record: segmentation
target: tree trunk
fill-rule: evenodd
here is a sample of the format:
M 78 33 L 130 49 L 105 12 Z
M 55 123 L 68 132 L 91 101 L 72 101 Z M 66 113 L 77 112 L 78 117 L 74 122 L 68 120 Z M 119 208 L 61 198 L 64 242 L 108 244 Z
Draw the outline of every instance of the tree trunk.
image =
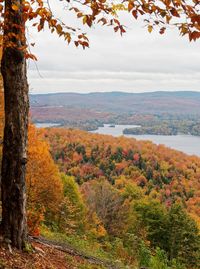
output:
M 26 225 L 26 198 L 25 175 L 27 144 L 28 114 L 29 109 L 28 86 L 26 72 L 26 61 L 23 49 L 25 42 L 25 23 L 23 17 L 22 0 L 5 0 L 5 15 L 4 44 L 1 68 L 3 78 L 4 86 L 5 114 L 5 123 L 3 149 L 2 170 L 1 188 L 2 194 L 2 222 L 1 226 L 4 238 L 11 241 L 12 245 L 22 250 L 27 238 Z M 17 5 L 19 9 L 12 10 L 13 4 Z

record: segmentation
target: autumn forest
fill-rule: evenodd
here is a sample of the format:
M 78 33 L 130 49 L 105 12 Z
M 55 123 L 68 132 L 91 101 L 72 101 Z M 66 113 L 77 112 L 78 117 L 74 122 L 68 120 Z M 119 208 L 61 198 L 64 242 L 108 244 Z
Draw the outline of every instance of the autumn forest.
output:
M 194 155 L 190 155 L 147 141 L 141 141 L 123 136 L 117 137 L 88 132 L 108 123 L 113 127 L 117 124 L 141 124 L 140 129 L 126 128 L 123 133 L 176 135 L 180 134 L 200 136 L 200 94 L 194 91 L 141 93 L 114 92 L 81 94 L 75 93 L 36 95 L 30 95 L 29 73 L 30 63 L 34 63 L 40 79 L 34 79 L 42 82 L 37 63 L 37 57 L 34 53 L 35 45 L 31 40 L 35 34 L 48 32 L 57 35 L 71 49 L 90 49 L 89 31 L 96 31 L 94 38 L 99 37 L 98 27 L 111 29 L 114 35 L 124 36 L 130 28 L 123 19 L 128 15 L 133 25 L 142 23 L 148 34 L 156 33 L 163 37 L 169 31 L 175 31 L 192 43 L 200 39 L 200 0 L 120 0 L 112 1 L 102 0 L 54 1 L 32 0 L 0 0 L 0 41 L 1 61 L 0 94 L 0 245 L 0 268 L 5 269 L 170 269 L 200 269 L 200 158 Z M 123 72 L 117 61 L 117 74 L 107 67 L 110 58 L 103 61 L 104 72 L 97 74 L 101 81 L 108 85 L 116 77 L 115 85 L 119 87 L 123 76 L 127 77 L 125 85 L 133 81 L 131 76 L 137 74 L 136 85 L 138 80 L 146 83 L 157 82 L 164 75 L 164 82 L 169 84 L 169 72 L 161 68 L 163 64 L 157 56 L 149 61 L 151 68 L 146 72 L 146 65 L 136 66 L 136 72 Z M 57 66 L 47 61 L 52 57 L 71 58 L 70 54 L 61 55 L 59 47 L 51 51 L 51 43 L 45 44 L 46 70 L 52 65 L 62 83 L 62 63 Z M 184 73 L 188 66 L 178 76 L 177 81 L 186 81 L 190 77 L 194 82 L 197 71 Z M 89 58 L 83 62 L 82 68 L 95 76 L 95 68 L 100 62 L 95 63 L 89 70 Z M 38 128 L 33 123 L 59 123 L 57 128 Z M 133 43 L 128 43 L 131 48 L 127 56 L 125 71 L 129 70 Z M 81 61 L 75 66 L 71 66 L 75 73 L 81 74 Z M 137 43 L 136 54 L 143 45 L 151 46 L 143 38 L 141 44 Z M 82 85 L 88 78 L 80 78 L 72 74 Z M 74 58 L 78 59 L 76 51 L 72 63 L 68 62 L 66 68 L 75 63 Z M 134 44 L 141 31 L 136 30 Z M 99 46 L 104 43 L 100 33 Z M 159 70 L 152 66 L 159 63 Z M 170 68 L 171 82 L 174 75 Z M 116 55 L 112 50 L 107 55 Z M 117 58 L 122 49 L 116 52 Z
M 143 142 L 123 137 L 115 138 L 111 136 L 94 134 L 78 130 L 59 128 L 38 129 L 30 124 L 29 129 L 29 137 L 28 158 L 26 179 L 27 189 L 27 205 L 28 231 L 31 236 L 43 236 L 50 239 L 71 244 L 75 247 L 113 264 L 115 268 L 139 268 L 143 266 L 157 269 L 164 268 L 199 268 L 200 240 L 199 236 L 200 218 L 200 159 L 194 156 L 190 157 L 180 152 L 169 149 L 162 145 L 157 146 L 150 142 Z M 3 123 L 3 114 L 1 110 L 1 135 Z

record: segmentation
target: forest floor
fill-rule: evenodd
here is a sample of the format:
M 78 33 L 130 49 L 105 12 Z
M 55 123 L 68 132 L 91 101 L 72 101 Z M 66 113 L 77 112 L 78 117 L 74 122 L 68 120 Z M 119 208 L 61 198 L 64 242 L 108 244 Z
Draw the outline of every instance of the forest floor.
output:
M 66 245 L 62 244 L 58 244 L 54 242 L 46 240 L 43 238 L 31 238 L 31 246 L 30 250 L 25 252 L 21 252 L 15 249 L 11 249 L 8 245 L 0 245 L 0 269 L 96 269 L 117 268 L 116 266 L 110 265 L 106 262 L 102 260 L 96 258 L 92 256 L 88 256 L 83 253 L 73 249 Z

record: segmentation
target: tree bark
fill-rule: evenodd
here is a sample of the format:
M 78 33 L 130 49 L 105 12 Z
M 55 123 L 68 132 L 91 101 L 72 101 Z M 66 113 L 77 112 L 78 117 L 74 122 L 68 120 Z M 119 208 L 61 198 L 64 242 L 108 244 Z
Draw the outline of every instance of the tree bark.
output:
M 17 248 L 22 249 L 27 239 L 26 218 L 26 192 L 25 175 L 27 155 L 27 138 L 29 105 L 28 90 L 26 61 L 23 48 L 25 43 L 25 23 L 23 17 L 23 13 L 22 0 L 5 0 L 5 15 L 4 44 L 1 68 L 3 78 L 4 86 L 5 114 L 5 123 L 3 148 L 2 171 L 1 187 L 2 197 L 2 221 L 1 226 L 3 235 L 5 239 L 10 240 L 12 245 Z M 13 4 L 17 5 L 20 8 L 17 10 L 13 10 Z

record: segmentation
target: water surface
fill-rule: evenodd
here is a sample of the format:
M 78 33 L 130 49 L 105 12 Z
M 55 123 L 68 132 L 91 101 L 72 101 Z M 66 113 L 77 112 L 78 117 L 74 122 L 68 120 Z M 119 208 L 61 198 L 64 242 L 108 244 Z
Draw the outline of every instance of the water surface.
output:
M 190 155 L 195 155 L 200 156 L 200 137 L 196 136 L 188 135 L 178 135 L 174 136 L 156 135 L 124 135 L 125 136 L 131 138 L 131 137 L 135 138 L 139 140 L 149 140 L 157 144 L 162 144 L 166 145 L 166 146 L 174 149 L 179 150 Z M 115 136 L 119 136 L 123 135 L 123 130 L 126 128 L 129 128 L 138 127 L 138 125 L 115 125 L 115 127 L 110 127 L 110 124 L 105 124 L 104 127 L 100 127 L 92 133 L 106 134 Z
M 58 123 L 35 123 L 35 126 L 38 128 L 44 128 L 53 127 L 57 127 L 61 125 Z

